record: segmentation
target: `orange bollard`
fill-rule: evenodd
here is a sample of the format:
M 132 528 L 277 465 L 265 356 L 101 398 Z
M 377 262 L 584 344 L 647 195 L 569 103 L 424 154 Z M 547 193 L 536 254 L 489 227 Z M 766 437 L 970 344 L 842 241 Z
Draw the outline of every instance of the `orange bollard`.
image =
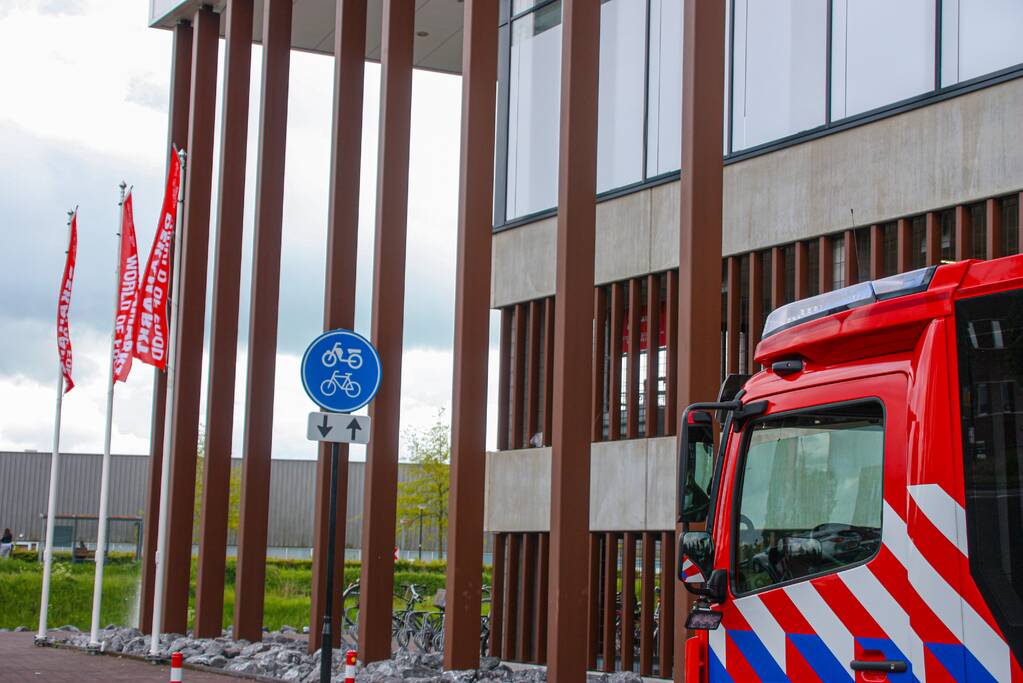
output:
M 346 653 L 345 662 L 345 674 L 344 683 L 355 683 L 357 655 L 356 651 L 352 650 L 348 650 Z
M 183 655 L 179 652 L 175 652 L 171 656 L 170 683 L 183 683 Z

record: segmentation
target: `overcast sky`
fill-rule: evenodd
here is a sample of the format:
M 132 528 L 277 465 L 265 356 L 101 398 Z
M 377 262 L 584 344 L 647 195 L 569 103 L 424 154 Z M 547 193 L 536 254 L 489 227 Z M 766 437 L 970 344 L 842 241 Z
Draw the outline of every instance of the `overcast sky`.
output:
M 64 399 L 61 451 L 101 452 L 110 330 L 113 317 L 118 183 L 123 179 L 133 186 L 140 259 L 144 264 L 153 238 L 163 188 L 171 37 L 167 32 L 146 28 L 148 3 L 137 0 L 0 0 L 0 189 L 0 436 L 0 449 L 51 449 L 57 370 L 55 319 L 57 291 L 64 258 L 67 209 L 79 205 L 79 256 L 71 314 L 75 388 Z M 402 430 L 421 428 L 450 413 L 460 97 L 460 78 L 416 71 L 414 82 L 402 402 Z M 314 408 L 301 389 L 297 366 L 305 344 L 320 331 L 324 274 L 332 59 L 294 51 L 291 66 L 273 455 L 286 458 L 312 458 L 316 452 L 305 439 L 306 414 Z M 367 63 L 360 218 L 357 330 L 369 335 L 380 67 Z M 254 48 L 240 329 L 233 455 L 242 456 L 241 445 L 255 177 L 260 48 Z M 119 453 L 148 453 L 152 369 L 136 361 L 127 384 L 116 386 L 113 450 Z M 490 446 L 494 437 L 494 386 L 490 387 Z M 211 284 L 216 224 L 211 226 Z M 491 377 L 496 376 L 496 354 L 491 350 Z

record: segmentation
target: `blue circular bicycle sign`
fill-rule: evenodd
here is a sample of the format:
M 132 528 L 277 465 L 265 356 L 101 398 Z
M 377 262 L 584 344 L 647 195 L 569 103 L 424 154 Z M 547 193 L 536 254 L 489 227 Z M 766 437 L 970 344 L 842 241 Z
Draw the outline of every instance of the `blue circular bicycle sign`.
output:
M 343 413 L 353 412 L 367 405 L 374 397 L 380 386 L 382 369 L 379 356 L 374 346 L 362 336 L 350 330 L 339 329 L 326 332 L 315 339 L 306 350 L 301 363 L 301 375 L 304 389 L 311 399 L 324 410 Z

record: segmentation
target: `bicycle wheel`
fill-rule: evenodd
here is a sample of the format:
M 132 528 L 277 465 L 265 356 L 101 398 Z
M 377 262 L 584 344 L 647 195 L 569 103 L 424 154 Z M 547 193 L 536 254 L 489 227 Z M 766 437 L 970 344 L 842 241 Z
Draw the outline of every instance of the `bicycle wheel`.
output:
M 395 640 L 400 650 L 407 650 L 413 634 L 413 627 L 410 623 L 411 612 L 403 617 L 399 615 L 392 616 L 392 629 L 396 620 L 398 621 L 397 628 L 395 635 Z
M 342 614 L 343 618 L 342 625 L 343 630 L 353 634 L 357 634 L 358 628 L 359 606 L 359 583 L 355 582 L 345 589 L 342 596 Z

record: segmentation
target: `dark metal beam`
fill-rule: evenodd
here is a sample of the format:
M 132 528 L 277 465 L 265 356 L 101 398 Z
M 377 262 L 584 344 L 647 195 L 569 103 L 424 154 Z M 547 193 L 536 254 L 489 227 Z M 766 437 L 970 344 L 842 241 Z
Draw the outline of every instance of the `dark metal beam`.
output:
M 491 233 L 497 54 L 497 5 L 490 0 L 466 0 L 463 21 L 463 75 L 458 244 L 456 287 L 449 513 L 449 546 L 446 594 L 450 597 L 446 606 L 444 668 L 450 670 L 478 668 L 480 651 L 477 645 L 481 604 L 484 506 L 479 492 L 485 489 L 486 410 L 489 352 L 489 289 L 478 284 L 491 282 Z
M 222 634 L 224 587 L 227 547 L 240 287 L 242 241 L 253 19 L 253 0 L 229 0 L 224 14 L 225 30 L 225 48 L 218 205 L 211 323 L 205 442 L 204 475 L 195 604 L 195 636 L 214 639 Z
M 645 398 L 646 413 L 645 436 L 651 438 L 659 435 L 659 413 L 658 397 L 660 361 L 659 356 L 660 343 L 661 285 L 661 274 L 652 274 L 647 277 L 647 299 L 646 306 L 647 314 L 646 318 L 647 326 L 647 374 Z
M 740 314 L 741 296 L 740 288 L 741 278 L 741 256 L 730 256 L 727 260 L 727 296 L 726 367 L 726 373 L 738 373 L 739 363 Z
M 406 254 L 412 67 L 415 3 L 404 0 L 385 0 L 383 6 L 381 60 L 381 82 L 376 225 L 373 285 L 372 340 L 379 352 L 384 371 L 379 393 L 370 408 L 374 434 L 367 451 L 366 486 L 360 598 L 359 653 L 364 662 L 388 659 L 391 654 L 391 622 L 397 483 Z
M 262 87 L 257 170 L 252 276 L 243 444 L 243 461 L 234 622 L 234 637 L 254 641 L 262 639 L 274 393 L 277 341 L 279 293 L 292 15 L 293 0 L 264 0 Z
M 337 0 L 335 9 L 333 102 L 328 210 L 327 257 L 324 297 L 323 329 L 354 328 L 360 186 L 361 182 L 362 134 L 367 6 L 366 0 Z M 329 544 L 330 448 L 324 444 L 319 447 L 314 509 L 314 537 L 309 649 L 311 654 L 320 644 L 326 602 L 327 564 L 327 548 Z M 339 466 L 336 474 L 338 495 L 333 582 L 335 588 L 343 587 L 344 554 L 347 502 L 348 446 L 343 444 L 339 448 Z M 343 608 L 340 589 L 335 591 L 331 630 L 334 646 L 340 645 Z
M 188 166 L 185 178 L 185 201 L 180 253 L 182 260 L 179 270 L 181 281 L 177 331 L 171 330 L 178 350 L 174 381 L 175 390 L 169 407 L 171 428 L 170 453 L 171 460 L 168 522 L 168 548 L 191 548 L 193 537 L 194 504 L 204 337 L 212 176 L 219 33 L 219 16 L 208 6 L 202 6 L 193 17 L 192 88 L 189 111 Z M 185 553 L 169 553 L 167 559 L 165 600 L 162 632 L 183 633 L 188 629 L 188 604 L 190 588 L 191 552 Z
M 140 591 L 139 627 L 145 634 L 150 634 L 153 621 L 153 604 L 156 572 L 155 565 L 160 499 L 166 400 L 166 373 L 154 368 L 150 447 L 146 492 L 142 571 Z M 173 146 L 184 147 L 187 143 L 189 102 L 191 86 L 191 66 L 193 35 L 191 22 L 181 21 L 172 30 L 173 38 L 167 150 L 168 157 Z

